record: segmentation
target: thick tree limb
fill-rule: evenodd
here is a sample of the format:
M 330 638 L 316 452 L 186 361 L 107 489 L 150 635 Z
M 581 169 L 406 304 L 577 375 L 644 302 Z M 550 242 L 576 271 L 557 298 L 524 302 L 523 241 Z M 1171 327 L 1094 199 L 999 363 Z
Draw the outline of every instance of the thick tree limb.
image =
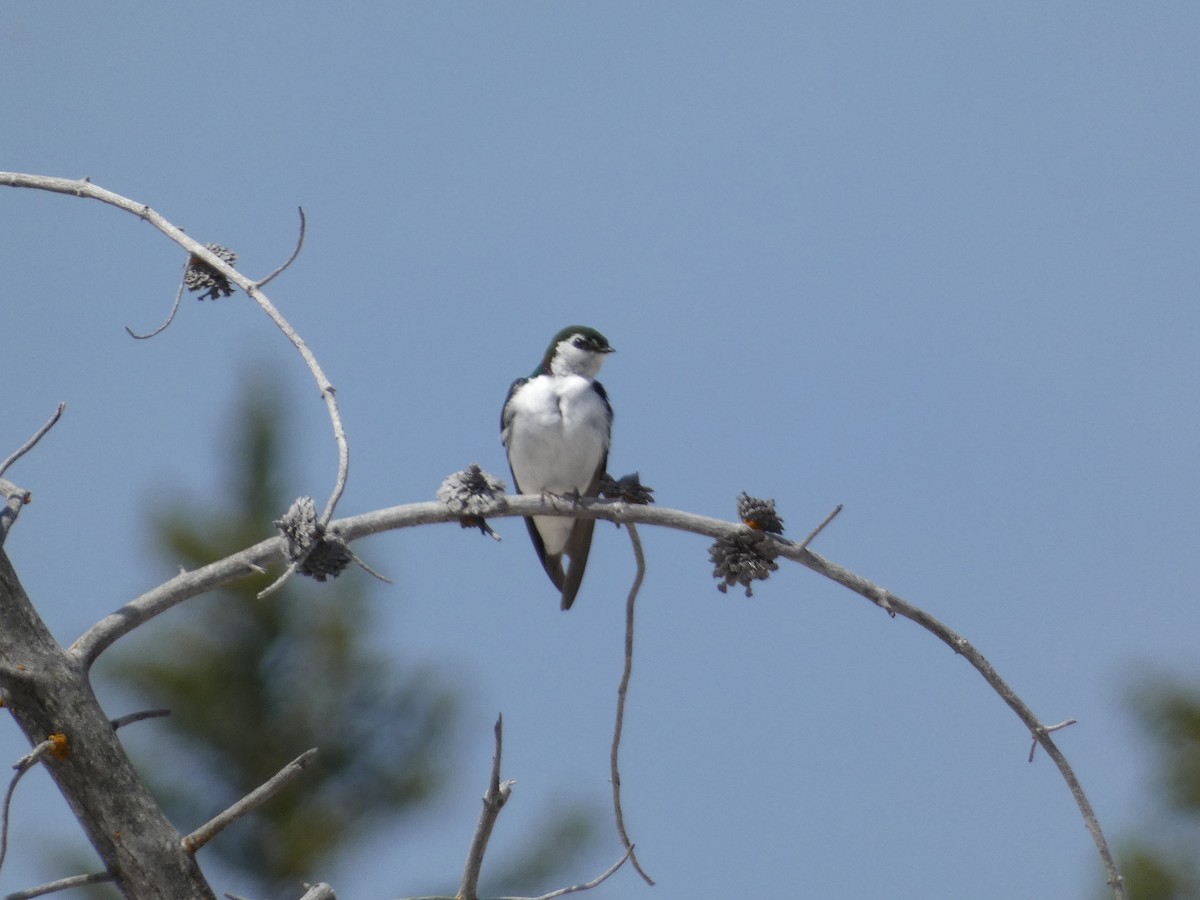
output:
M 180 847 L 179 837 L 130 763 L 110 721 L 101 708 L 87 680 L 87 672 L 80 660 L 59 646 L 31 605 L 6 555 L 0 549 L 0 684 L 6 692 L 6 705 L 32 745 L 40 745 L 49 735 L 63 736 L 41 759 L 123 896 L 140 900 L 212 900 L 213 896 L 193 858 Z

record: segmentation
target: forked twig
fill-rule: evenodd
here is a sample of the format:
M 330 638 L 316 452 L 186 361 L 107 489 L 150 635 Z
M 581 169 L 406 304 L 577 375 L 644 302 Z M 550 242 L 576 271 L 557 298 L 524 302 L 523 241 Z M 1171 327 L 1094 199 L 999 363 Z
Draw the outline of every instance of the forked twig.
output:
M 1028 762 L 1032 763 L 1039 743 L 1039 735 L 1045 735 L 1068 727 L 1077 723 L 1076 719 L 1071 718 L 1054 725 L 1040 727 L 1032 733 L 1032 741 L 1030 751 L 1028 757 Z
M 500 811 L 508 800 L 515 781 L 500 782 L 502 748 L 503 722 L 501 714 L 494 725 L 495 749 L 488 789 L 483 798 L 483 808 L 471 843 L 458 894 L 458 900 L 477 900 L 478 883 L 487 846 Z
M 633 660 L 635 609 L 636 600 L 645 574 L 645 560 L 642 545 L 635 524 L 626 521 L 626 529 L 630 538 L 636 562 L 636 573 L 627 598 L 625 623 L 624 666 L 618 690 L 618 697 L 613 735 L 610 754 L 610 776 L 616 825 L 621 842 L 628 852 L 632 864 L 647 884 L 654 885 L 655 881 L 641 866 L 625 826 L 621 797 L 621 778 L 619 768 L 619 756 L 628 687 L 631 679 Z

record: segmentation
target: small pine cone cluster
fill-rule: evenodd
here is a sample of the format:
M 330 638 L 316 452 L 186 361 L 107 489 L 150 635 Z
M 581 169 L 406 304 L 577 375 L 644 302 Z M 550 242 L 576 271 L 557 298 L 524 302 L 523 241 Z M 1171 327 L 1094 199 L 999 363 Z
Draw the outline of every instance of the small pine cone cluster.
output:
M 296 571 L 322 582 L 341 573 L 353 559 L 353 555 L 345 541 L 335 533 L 330 533 L 317 519 L 314 500 L 309 497 L 302 497 L 295 500 L 286 514 L 274 523 L 285 539 L 287 556 L 294 563 L 299 563 Z
M 710 548 L 710 558 L 714 564 L 713 575 L 718 581 L 718 589 L 724 593 L 731 585 L 739 584 L 743 586 L 747 597 L 753 596 L 751 583 L 756 580 L 764 580 L 779 567 L 775 560 L 779 553 L 774 541 L 770 539 L 765 531 L 746 529 L 718 538 Z
M 184 284 L 190 292 L 205 291 L 198 299 L 203 300 L 209 299 L 216 300 L 221 296 L 230 297 L 235 289 L 224 275 L 199 258 L 191 256 L 184 274 Z M 213 242 L 205 245 L 208 250 L 231 266 L 235 266 L 239 255 L 234 251 Z
M 774 499 L 765 500 L 760 498 L 753 497 L 744 492 L 737 497 L 738 515 L 742 522 L 754 530 L 777 534 L 781 534 L 783 530 L 783 521 L 776 512 Z
M 608 499 L 614 499 L 633 505 L 645 505 L 653 503 L 653 488 L 643 485 L 640 481 L 639 473 L 634 472 L 617 479 L 606 473 L 602 476 L 599 487 L 599 496 Z

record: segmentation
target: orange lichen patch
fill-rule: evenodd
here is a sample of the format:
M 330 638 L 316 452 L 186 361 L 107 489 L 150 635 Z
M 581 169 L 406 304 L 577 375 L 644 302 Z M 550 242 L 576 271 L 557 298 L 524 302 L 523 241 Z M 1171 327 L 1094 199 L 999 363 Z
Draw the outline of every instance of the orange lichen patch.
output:
M 60 732 L 57 732 L 50 735 L 48 739 L 51 744 L 50 753 L 59 759 L 65 759 L 70 753 L 70 747 L 68 739 L 66 735 Z

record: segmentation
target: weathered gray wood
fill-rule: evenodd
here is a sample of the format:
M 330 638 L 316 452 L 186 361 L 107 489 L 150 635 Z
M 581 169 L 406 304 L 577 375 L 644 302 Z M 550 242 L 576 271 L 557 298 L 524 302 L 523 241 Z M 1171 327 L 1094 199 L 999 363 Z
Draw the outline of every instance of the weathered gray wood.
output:
M 66 736 L 62 751 L 47 753 L 42 760 L 123 895 L 134 900 L 211 900 L 215 897 L 191 855 L 184 850 L 179 833 L 168 821 L 131 764 L 110 721 L 96 699 L 81 661 L 58 644 L 31 604 L 7 555 L 0 549 L 0 686 L 6 691 L 6 706 L 34 747 L 56 733 Z

